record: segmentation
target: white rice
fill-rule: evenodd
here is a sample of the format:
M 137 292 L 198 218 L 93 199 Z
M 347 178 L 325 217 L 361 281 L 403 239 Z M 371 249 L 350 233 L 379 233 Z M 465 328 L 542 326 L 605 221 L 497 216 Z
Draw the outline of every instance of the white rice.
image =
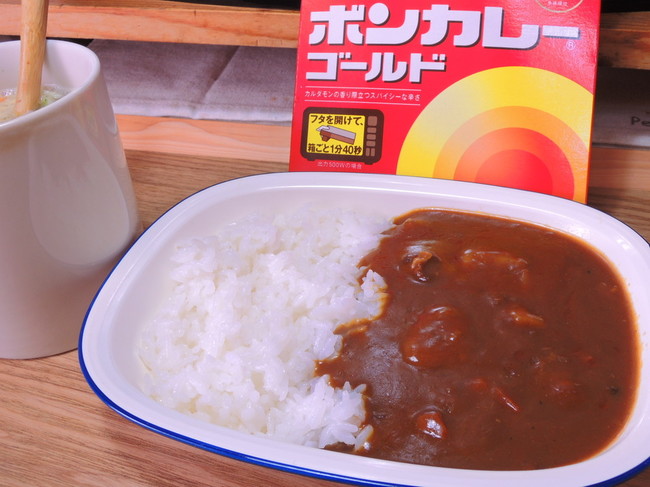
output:
M 148 372 L 143 391 L 164 405 L 203 420 L 244 432 L 310 446 L 321 447 L 339 442 L 353 445 L 368 433 L 359 431 L 365 417 L 363 386 L 353 389 L 347 384 L 341 389 L 330 387 L 327 377 L 314 378 L 315 362 L 335 355 L 340 345 L 340 337 L 333 332 L 339 324 L 377 315 L 381 308 L 384 283 L 380 276 L 369 270 L 360 286 L 358 280 L 366 271 L 357 267 L 360 259 L 378 244 L 381 232 L 389 226 L 386 220 L 343 210 L 303 208 L 294 213 L 271 217 L 255 215 L 230 225 L 216 235 L 192 239 L 179 245 L 173 258 L 173 293 L 155 318 L 143 331 L 139 354 Z

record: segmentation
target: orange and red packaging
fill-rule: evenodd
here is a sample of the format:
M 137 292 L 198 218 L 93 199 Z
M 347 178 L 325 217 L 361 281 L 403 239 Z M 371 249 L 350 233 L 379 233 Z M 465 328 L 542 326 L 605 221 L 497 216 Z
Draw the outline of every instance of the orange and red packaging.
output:
M 596 71 L 600 0 L 457 0 L 444 3 L 418 1 L 302 0 L 291 146 L 290 170 L 378 173 L 465 180 L 535 191 L 586 202 Z

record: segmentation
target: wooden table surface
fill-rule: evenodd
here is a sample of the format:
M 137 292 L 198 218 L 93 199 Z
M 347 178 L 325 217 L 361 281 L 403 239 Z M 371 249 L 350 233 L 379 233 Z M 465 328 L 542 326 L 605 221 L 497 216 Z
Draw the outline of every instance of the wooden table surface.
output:
M 53 357 L 31 360 L 0 360 L 0 487 L 146 486 L 313 487 L 339 485 L 329 481 L 309 478 L 247 464 L 188 446 L 149 431 L 123 418 L 103 404 L 88 386 L 80 371 L 76 350 Z M 127 156 L 132 173 L 143 223 L 147 226 L 160 214 L 180 199 L 213 183 L 255 173 L 287 171 L 287 163 L 281 160 L 260 163 L 252 158 L 234 159 L 128 150 Z M 604 210 L 626 222 L 646 238 L 650 236 L 650 151 L 602 150 L 594 152 L 589 196 L 590 204 Z M 621 484 L 629 487 L 650 487 L 650 468 Z

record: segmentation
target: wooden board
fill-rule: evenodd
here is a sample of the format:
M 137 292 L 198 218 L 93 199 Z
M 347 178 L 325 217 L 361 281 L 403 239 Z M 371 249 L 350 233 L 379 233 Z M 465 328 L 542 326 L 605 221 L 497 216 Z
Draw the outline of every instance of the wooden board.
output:
M 51 37 L 62 37 L 94 39 L 109 39 L 235 45 L 281 47 L 296 47 L 300 12 L 291 10 L 231 7 L 160 0 L 51 0 L 47 34 Z M 601 24 L 601 36 L 599 62 L 607 66 L 650 69 L 650 12 L 603 13 Z M 20 0 L 0 0 L 0 35 L 19 35 Z
M 281 47 L 295 47 L 298 25 L 298 13 L 294 11 L 191 4 L 192 3 L 154 0 L 51 0 L 48 27 L 48 36 L 53 37 L 97 39 L 115 39 L 141 41 L 181 42 L 186 43 Z M 20 18 L 20 0 L 1 0 L 0 5 L 0 35 L 18 35 Z

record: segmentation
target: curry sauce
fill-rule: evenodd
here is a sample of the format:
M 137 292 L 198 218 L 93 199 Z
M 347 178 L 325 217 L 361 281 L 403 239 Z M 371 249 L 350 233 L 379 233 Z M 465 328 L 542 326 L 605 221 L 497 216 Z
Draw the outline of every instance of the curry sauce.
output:
M 387 283 L 383 313 L 369 322 L 348 324 L 339 328 L 344 340 L 339 356 L 318 365 L 318 374 L 329 374 L 332 384 L 367 384 L 367 423 L 374 429 L 365 447 L 356 454 L 397 461 L 456 468 L 512 470 L 539 469 L 575 463 L 596 453 L 612 442 L 624 425 L 634 403 L 640 360 L 633 309 L 620 276 L 598 252 L 573 237 L 540 226 L 472 213 L 424 209 L 399 217 L 378 246 L 359 263 L 380 274 Z

